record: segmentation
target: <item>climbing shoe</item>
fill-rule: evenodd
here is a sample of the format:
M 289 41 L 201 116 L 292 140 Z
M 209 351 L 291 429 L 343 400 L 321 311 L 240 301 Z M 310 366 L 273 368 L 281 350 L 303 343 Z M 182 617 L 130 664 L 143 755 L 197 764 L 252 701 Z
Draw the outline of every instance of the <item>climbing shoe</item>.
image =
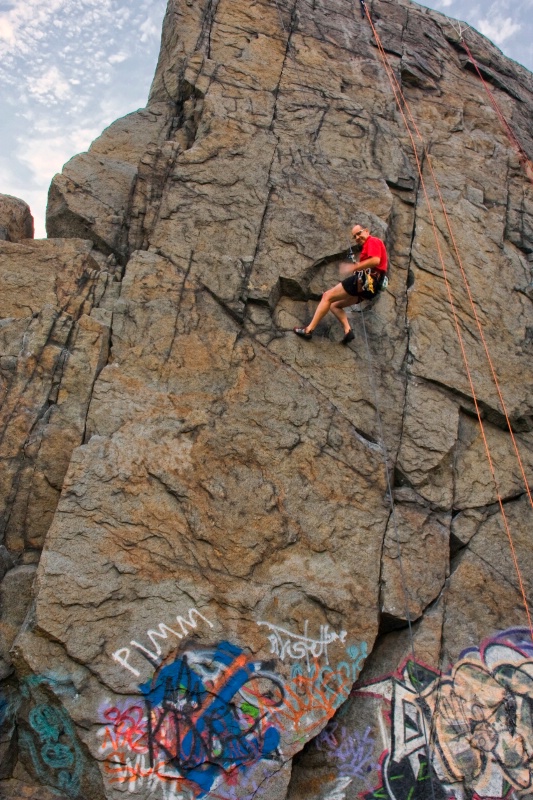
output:
M 345 334 L 341 342 L 343 345 L 347 345 L 350 342 L 354 340 L 355 336 L 353 330 L 350 330 L 349 332 Z
M 312 332 L 306 332 L 305 328 L 301 327 L 295 327 L 293 330 L 295 334 L 307 340 L 311 340 L 312 338 Z

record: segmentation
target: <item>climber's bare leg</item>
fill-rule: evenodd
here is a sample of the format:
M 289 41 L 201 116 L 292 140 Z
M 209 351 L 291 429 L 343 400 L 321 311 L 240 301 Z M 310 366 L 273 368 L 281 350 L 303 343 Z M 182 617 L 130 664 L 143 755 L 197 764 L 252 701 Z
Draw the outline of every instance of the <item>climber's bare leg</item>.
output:
M 331 304 L 331 311 L 343 326 L 344 332 L 345 334 L 350 332 L 351 328 L 347 315 L 343 309 L 357 304 L 361 302 L 360 298 L 354 296 L 350 296 L 349 299 L 337 301 Z
M 346 306 L 352 305 L 356 302 L 357 298 L 347 293 L 340 282 L 333 288 L 328 290 L 323 294 L 318 306 L 312 319 L 305 329 L 305 333 L 311 333 L 323 318 L 332 308 L 333 303 L 337 304 L 342 303 Z M 348 323 L 348 330 L 350 329 Z M 342 308 L 338 306 L 336 308 Z M 344 312 L 342 312 L 346 316 Z

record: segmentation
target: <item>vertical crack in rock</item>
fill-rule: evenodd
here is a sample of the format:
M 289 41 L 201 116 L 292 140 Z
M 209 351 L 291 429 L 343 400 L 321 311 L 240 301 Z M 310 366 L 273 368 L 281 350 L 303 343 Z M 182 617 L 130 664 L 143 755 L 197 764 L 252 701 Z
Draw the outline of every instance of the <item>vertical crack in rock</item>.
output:
M 196 45 L 196 50 L 200 50 L 205 47 L 207 58 L 211 59 L 211 42 L 212 32 L 215 21 L 216 15 L 220 0 L 208 0 L 207 5 L 207 9 L 204 15 L 202 26 Z
M 172 336 L 166 357 L 163 364 L 167 364 L 171 356 L 178 332 L 178 324 L 181 311 L 182 303 L 186 284 L 190 274 L 194 257 L 194 249 L 192 249 L 186 271 L 184 272 L 176 305 L 174 325 Z M 171 257 L 167 256 L 172 263 L 176 266 L 175 262 L 173 262 Z
M 178 82 L 178 97 L 173 101 L 175 106 L 173 115 L 169 120 L 166 135 L 161 144 L 155 142 L 139 162 L 138 173 L 132 206 L 136 209 L 134 225 L 130 226 L 129 237 L 130 256 L 134 250 L 148 249 L 151 236 L 160 219 L 161 207 L 168 182 L 174 171 L 179 155 L 192 147 L 195 141 L 202 114 L 204 94 L 183 78 L 187 67 L 184 66 Z
M 266 183 L 268 187 L 268 192 L 262 215 L 260 220 L 255 249 L 245 277 L 246 282 L 243 286 L 247 286 L 252 271 L 259 251 L 261 246 L 263 233 L 272 194 L 276 187 L 271 184 L 271 177 L 274 164 L 277 155 L 280 142 L 279 136 L 276 136 L 278 144 L 273 151 L 271 160 L 267 172 Z M 295 0 L 291 10 L 289 27 L 284 55 L 277 84 L 274 90 L 274 105 L 269 130 L 275 134 L 275 128 L 278 111 L 278 101 L 285 70 L 285 66 L 290 55 L 291 47 L 291 42 L 297 23 L 297 10 L 298 0 Z M 283 23 L 283 19 L 276 0 L 274 0 L 278 9 L 279 18 L 281 23 Z M 243 292 L 247 294 L 247 288 Z

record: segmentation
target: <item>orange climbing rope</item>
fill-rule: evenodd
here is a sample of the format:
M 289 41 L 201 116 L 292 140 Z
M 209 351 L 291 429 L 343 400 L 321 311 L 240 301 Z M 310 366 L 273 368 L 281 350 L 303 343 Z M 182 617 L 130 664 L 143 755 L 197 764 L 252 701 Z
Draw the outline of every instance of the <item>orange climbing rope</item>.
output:
M 370 382 L 374 393 L 377 422 L 379 435 L 378 439 L 383 459 L 388 498 L 390 503 L 392 524 L 397 550 L 397 554 L 406 618 L 409 634 L 410 646 L 413 662 L 417 664 L 413 628 L 410 607 L 410 599 L 404 571 L 398 524 L 393 493 L 389 463 L 383 428 L 377 388 L 372 369 L 372 361 L 363 312 L 360 316 L 364 333 L 370 376 Z M 282 29 L 288 34 L 279 5 L 278 0 L 274 0 L 279 16 Z M 433 781 L 433 776 L 430 770 L 429 776 L 431 791 L 431 800 L 436 800 L 436 796 Z M 429 752 L 430 744 L 426 736 L 426 731 L 424 727 L 425 746 L 427 751 L 429 764 Z M 337 213 L 340 217 L 341 213 L 335 194 L 334 201 L 337 207 Z M 319 141 L 315 140 L 316 147 L 323 156 Z M 366 8 L 365 0 L 360 0 L 362 8 Z M 417 684 L 417 691 L 421 698 L 421 689 Z M 295 60 L 295 69 L 299 76 L 299 70 Z M 304 101 L 309 112 L 309 105 Z M 326 187 L 326 181 L 323 181 L 323 186 Z
M 475 321 L 489 366 L 493 380 L 512 441 L 515 453 L 530 503 L 533 509 L 533 498 L 519 449 L 494 366 L 473 298 L 468 280 L 441 191 L 433 166 L 431 158 L 425 147 L 423 138 L 413 116 L 409 105 L 394 73 L 391 70 L 391 77 L 405 105 L 406 110 L 417 136 L 421 143 L 437 193 L 446 224 L 452 243 L 453 248 L 462 277 Z M 378 34 L 370 20 L 375 35 Z
M 464 38 L 461 35 L 461 44 L 465 49 L 472 64 L 486 91 L 492 106 L 498 117 L 510 141 L 518 154 L 519 160 L 522 165 L 529 180 L 533 183 L 533 164 L 524 149 L 505 117 L 496 99 L 487 82 L 484 78 L 477 62 Z
M 374 25 L 368 9 L 365 4 L 366 15 L 373 32 L 398 108 L 403 119 L 412 147 L 423 191 L 427 204 L 434 236 L 459 344 L 477 416 L 489 466 L 495 487 L 499 505 L 515 568 L 531 635 L 533 640 L 533 626 L 524 585 L 513 540 L 506 515 L 482 418 L 456 310 L 438 235 L 434 214 L 431 206 L 413 133 L 404 112 L 403 103 L 418 137 L 422 143 L 422 151 L 426 157 L 445 217 L 463 278 L 490 365 L 492 374 L 512 438 L 530 502 L 533 508 L 533 501 L 510 421 L 508 416 L 492 362 L 482 331 L 468 283 L 437 179 L 422 137 L 414 120 L 408 103 L 390 65 L 379 35 Z

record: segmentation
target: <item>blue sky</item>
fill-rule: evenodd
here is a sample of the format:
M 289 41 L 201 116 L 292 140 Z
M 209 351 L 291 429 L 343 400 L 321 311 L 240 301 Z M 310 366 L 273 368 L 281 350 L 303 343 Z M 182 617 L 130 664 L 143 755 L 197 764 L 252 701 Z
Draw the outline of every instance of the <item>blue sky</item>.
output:
M 0 121 L 0 192 L 20 197 L 29 203 L 35 218 L 37 237 L 45 236 L 44 219 L 47 190 L 52 177 L 70 157 L 87 149 L 92 140 L 111 122 L 127 113 L 145 105 L 157 58 L 166 0 L 0 0 L 0 82 L 2 105 Z M 468 22 L 490 38 L 508 55 L 533 69 L 533 0 L 491 2 L 487 0 L 435 0 L 425 5 Z

